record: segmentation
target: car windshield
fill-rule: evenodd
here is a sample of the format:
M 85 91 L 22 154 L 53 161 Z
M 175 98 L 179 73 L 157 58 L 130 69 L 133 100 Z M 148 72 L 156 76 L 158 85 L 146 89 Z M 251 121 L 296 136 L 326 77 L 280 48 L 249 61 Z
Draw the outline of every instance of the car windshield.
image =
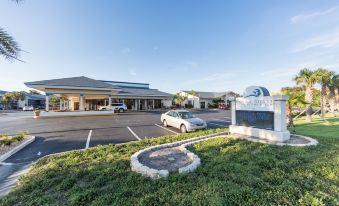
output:
M 186 119 L 195 118 L 195 117 L 192 113 L 188 112 L 178 112 L 180 117 L 183 119 Z

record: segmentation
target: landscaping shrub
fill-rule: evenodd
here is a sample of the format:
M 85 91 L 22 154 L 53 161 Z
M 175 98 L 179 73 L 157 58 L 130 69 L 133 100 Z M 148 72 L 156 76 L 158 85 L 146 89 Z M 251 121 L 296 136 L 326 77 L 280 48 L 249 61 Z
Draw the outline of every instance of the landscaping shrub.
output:
M 8 146 L 15 142 L 20 141 L 22 141 L 25 136 L 29 134 L 28 133 L 27 131 L 23 131 L 21 132 L 17 135 L 13 137 L 8 136 L 10 135 L 4 134 L 0 134 L 1 139 L 0 140 L 0 145 L 4 145 Z
M 0 140 L 0 145 L 3 145 L 8 146 L 12 144 L 15 140 L 12 139 L 14 138 L 6 137 Z
M 4 137 L 8 137 L 8 134 L 4 133 L 0 133 L 0 138 Z

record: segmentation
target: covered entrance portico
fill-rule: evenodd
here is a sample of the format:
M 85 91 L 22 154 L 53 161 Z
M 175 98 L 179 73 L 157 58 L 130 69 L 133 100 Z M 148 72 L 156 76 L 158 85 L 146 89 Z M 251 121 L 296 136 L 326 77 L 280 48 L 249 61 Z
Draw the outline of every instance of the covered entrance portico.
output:
M 60 107 L 59 107 L 61 111 L 94 111 L 98 110 L 100 106 L 102 106 L 111 105 L 112 101 L 112 95 L 113 91 L 108 94 L 103 95 L 103 94 L 98 95 L 96 91 L 87 91 L 85 94 L 82 90 L 80 94 L 73 93 L 71 94 L 64 93 L 66 92 L 60 93 L 50 93 L 46 93 L 46 111 L 49 111 L 49 100 L 51 95 L 58 97 L 60 101 Z
M 172 103 L 172 95 L 158 90 L 149 88 L 149 84 L 141 83 L 122 82 L 110 81 L 96 80 L 81 76 L 82 77 L 76 77 L 29 82 L 24 83 L 29 87 L 46 93 L 46 111 L 57 110 L 62 112 L 77 111 L 97 111 L 102 106 L 112 106 L 112 103 L 124 103 L 127 107 L 127 109 L 134 110 L 149 110 L 154 109 L 169 108 Z M 51 107 L 51 100 L 53 96 L 53 105 L 55 106 Z M 56 96 L 57 101 L 54 100 Z M 56 106 L 55 104 L 61 104 Z

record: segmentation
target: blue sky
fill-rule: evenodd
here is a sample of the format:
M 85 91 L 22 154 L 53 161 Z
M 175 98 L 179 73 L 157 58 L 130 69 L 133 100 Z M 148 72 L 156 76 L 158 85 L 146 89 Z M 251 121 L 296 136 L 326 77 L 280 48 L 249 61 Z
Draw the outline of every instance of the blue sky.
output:
M 0 1 L 0 26 L 7 30 L 27 53 L 22 53 L 21 58 L 24 62 L 9 62 L 0 56 L 0 90 L 28 90 L 22 82 L 76 76 L 85 76 L 96 79 L 142 82 L 150 83 L 151 87 L 173 93 L 179 90 L 216 91 L 231 90 L 241 92 L 249 85 L 260 85 L 274 91 L 284 86 L 295 85 L 291 80 L 298 70 L 305 67 L 313 68 L 324 67 L 339 72 L 339 1 L 281 1 L 275 0 L 259 1 L 241 1 L 149 0 L 126 0 L 116 1 L 104 0 L 100 1 L 90 0 L 25 0 L 18 4 L 8 1 Z

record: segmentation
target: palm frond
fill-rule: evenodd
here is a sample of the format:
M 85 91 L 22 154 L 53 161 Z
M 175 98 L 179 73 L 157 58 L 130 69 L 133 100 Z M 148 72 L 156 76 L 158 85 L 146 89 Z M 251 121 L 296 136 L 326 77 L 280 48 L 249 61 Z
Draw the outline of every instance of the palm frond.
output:
M 13 60 L 17 60 L 22 61 L 18 59 L 19 55 L 20 50 L 21 51 L 17 43 L 4 29 L 0 27 L 0 55 L 4 56 L 6 59 Z

